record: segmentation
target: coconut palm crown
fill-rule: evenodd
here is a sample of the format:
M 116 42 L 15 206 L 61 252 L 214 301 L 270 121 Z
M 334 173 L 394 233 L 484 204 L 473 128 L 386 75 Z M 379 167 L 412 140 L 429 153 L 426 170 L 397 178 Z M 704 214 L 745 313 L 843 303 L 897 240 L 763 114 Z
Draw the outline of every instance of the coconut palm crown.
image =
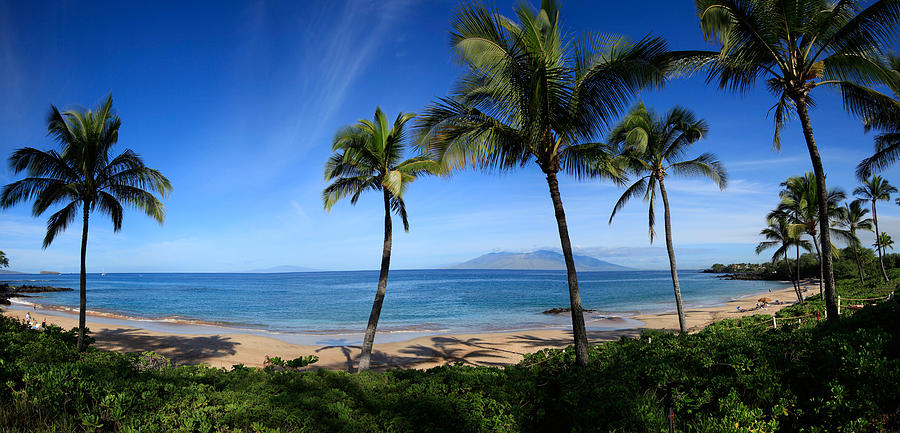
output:
M 874 154 L 858 163 L 856 171 L 857 178 L 861 180 L 868 178 L 874 173 L 885 170 L 893 165 L 900 156 L 900 58 L 895 54 L 890 54 L 885 61 L 886 68 L 890 70 L 892 78 L 887 84 L 892 91 L 894 99 L 883 98 L 879 93 L 870 94 L 863 94 L 859 105 L 873 107 L 864 119 L 867 132 L 873 130 L 878 131 L 874 139 Z M 870 100 L 875 100 L 874 104 Z
M 8 208 L 21 202 L 33 200 L 32 213 L 36 218 L 52 207 L 63 206 L 49 217 L 42 248 L 46 248 L 81 214 L 83 222 L 81 253 L 80 303 L 78 348 L 83 349 L 86 314 L 86 248 L 90 213 L 95 212 L 109 216 L 117 233 L 123 226 L 124 205 L 135 208 L 162 224 L 165 217 L 165 208 L 154 192 L 164 197 L 173 190 L 169 180 L 158 171 L 147 167 L 135 152 L 128 149 L 117 155 L 109 154 L 117 142 L 121 120 L 112 107 L 113 100 L 111 94 L 93 111 L 72 110 L 61 112 L 52 105 L 48 120 L 48 134 L 60 144 L 60 150 L 44 151 L 29 147 L 16 150 L 8 160 L 13 173 L 27 172 L 27 177 L 5 186 L 0 195 L 0 207 Z
M 816 104 L 811 93 L 821 86 L 838 90 L 848 111 L 864 118 L 888 103 L 889 98 L 871 89 L 891 80 L 891 73 L 880 61 L 884 54 L 883 46 L 888 46 L 895 36 L 900 17 L 900 0 L 881 0 L 870 2 L 859 0 L 694 0 L 704 38 L 720 45 L 716 52 L 682 53 L 688 64 L 708 70 L 708 82 L 716 82 L 720 88 L 736 91 L 749 91 L 759 80 L 765 80 L 768 90 L 776 96 L 777 102 L 772 108 L 774 120 L 774 147 L 781 147 L 780 133 L 785 123 L 795 115 L 799 118 L 818 186 L 820 231 L 824 244 L 830 242 L 825 171 L 814 136 L 808 110 Z M 830 319 L 838 320 L 831 251 L 826 248 L 822 257 L 824 270 L 826 310 Z
M 557 173 L 561 171 L 577 177 L 617 177 L 618 170 L 611 165 L 612 155 L 608 146 L 592 141 L 629 103 L 634 94 L 644 87 L 658 87 L 665 82 L 670 63 L 665 43 L 657 38 L 646 38 L 634 43 L 620 37 L 585 35 L 577 40 L 560 29 L 559 8 L 555 0 L 543 0 L 538 10 L 523 2 L 515 8 L 516 19 L 508 18 L 481 4 L 462 6 L 452 23 L 451 44 L 455 58 L 467 68 L 451 96 L 437 100 L 417 119 L 421 146 L 439 157 L 450 169 L 472 166 L 490 171 L 503 171 L 526 166 L 533 160 L 546 176 L 553 203 L 567 270 L 577 364 L 587 364 L 587 340 L 570 239 L 558 187 Z
M 769 249 L 775 248 L 771 260 L 774 264 L 779 260 L 783 260 L 786 266 L 799 303 L 804 301 L 799 283 L 799 269 L 795 279 L 788 260 L 791 247 L 795 247 L 799 253 L 799 247 L 808 251 L 812 249 L 812 245 L 806 240 L 800 239 L 801 229 L 799 226 L 789 223 L 784 215 L 768 219 L 768 226 L 759 232 L 766 239 L 758 244 L 755 251 L 757 255 Z
M 633 197 L 640 196 L 649 203 L 649 235 L 651 244 L 655 236 L 655 205 L 658 194 L 663 198 L 665 234 L 680 330 L 687 333 L 672 239 L 669 199 L 665 186 L 665 178 L 672 175 L 707 177 L 723 190 L 727 184 L 727 173 L 722 165 L 712 153 L 704 153 L 693 159 L 687 160 L 683 159 L 689 147 L 707 135 L 708 124 L 685 108 L 675 107 L 662 116 L 656 115 L 639 102 L 610 133 L 609 143 L 616 146 L 619 155 L 618 162 L 626 168 L 628 173 L 637 178 L 624 192 L 615 205 L 609 219 L 610 224 L 618 211 Z
M 862 181 L 860 185 L 852 193 L 864 203 L 871 203 L 872 217 L 875 229 L 876 239 L 875 245 L 879 258 L 879 262 L 883 277 L 885 281 L 889 281 L 883 261 L 883 256 L 884 252 L 879 243 L 880 238 L 878 222 L 877 205 L 877 201 L 890 201 L 891 194 L 898 193 L 897 188 L 893 186 L 885 179 L 880 176 L 875 175 L 870 178 Z
M 322 192 L 324 208 L 329 211 L 339 200 L 349 197 L 351 204 L 356 204 L 363 192 L 378 191 L 382 193 L 384 206 L 384 242 L 381 269 L 375 298 L 364 338 L 362 350 L 357 371 L 363 371 L 369 368 L 376 330 L 386 291 L 392 243 L 392 212 L 400 216 L 405 231 L 410 230 L 403 196 L 407 187 L 420 175 L 440 173 L 441 165 L 428 157 L 421 156 L 405 159 L 407 145 L 405 124 L 415 115 L 400 113 L 391 125 L 381 109 L 377 107 L 373 120 L 362 119 L 356 124 L 340 130 L 336 135 L 332 146 L 333 154 L 325 164 L 325 180 L 331 182 Z
M 861 230 L 868 231 L 874 231 L 873 219 L 867 217 L 869 210 L 864 207 L 862 201 L 858 200 L 854 200 L 838 209 L 836 225 L 840 228 L 833 233 L 845 242 L 854 254 L 854 258 L 857 263 L 859 280 L 861 284 L 865 284 L 865 277 L 860 256 L 860 252 L 861 242 L 858 236 L 857 232 Z
M 826 230 L 828 237 L 823 236 L 820 230 L 819 220 L 820 210 L 816 175 L 807 172 L 804 176 L 792 176 L 780 185 L 784 188 L 778 193 L 782 200 L 776 209 L 769 213 L 768 218 L 777 218 L 782 216 L 812 238 L 819 264 L 820 272 L 819 285 L 821 294 L 825 294 L 824 273 L 826 272 L 823 257 L 826 250 L 831 255 L 836 249 L 829 239 L 833 230 L 831 222 Z M 837 216 L 837 210 L 840 202 L 845 199 L 846 195 L 841 189 L 832 189 L 827 193 L 825 205 L 832 217 Z M 829 248 L 822 247 L 829 244 Z

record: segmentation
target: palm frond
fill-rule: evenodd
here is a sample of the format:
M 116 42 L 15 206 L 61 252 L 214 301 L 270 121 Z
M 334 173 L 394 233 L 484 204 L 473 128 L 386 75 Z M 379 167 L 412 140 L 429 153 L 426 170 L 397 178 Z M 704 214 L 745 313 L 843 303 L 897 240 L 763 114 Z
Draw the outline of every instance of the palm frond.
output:
M 76 217 L 81 206 L 81 201 L 72 201 L 60 210 L 51 215 L 47 223 L 47 230 L 41 246 L 45 249 L 51 244 L 58 234 L 63 232 Z
M 636 181 L 626 189 L 617 201 L 611 213 L 608 223 L 611 224 L 613 219 L 617 212 L 621 210 L 631 199 L 639 195 L 646 195 L 647 193 L 648 182 L 649 176 L 645 176 Z
M 700 176 L 708 178 L 714 182 L 720 189 L 724 190 L 727 185 L 727 172 L 721 162 L 716 159 L 715 155 L 709 153 L 705 153 L 692 160 L 673 163 L 670 167 L 675 174 L 686 176 Z

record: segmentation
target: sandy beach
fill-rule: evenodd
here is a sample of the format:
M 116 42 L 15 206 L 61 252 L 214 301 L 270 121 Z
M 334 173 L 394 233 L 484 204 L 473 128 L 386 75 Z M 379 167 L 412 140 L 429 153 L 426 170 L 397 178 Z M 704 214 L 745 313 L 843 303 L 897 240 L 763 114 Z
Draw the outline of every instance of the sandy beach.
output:
M 132 321 L 127 325 L 96 322 L 89 313 L 87 325 L 96 341 L 94 347 L 105 350 L 128 352 L 154 351 L 168 357 L 178 364 L 205 364 L 215 367 L 230 367 L 235 364 L 261 367 L 266 356 L 278 356 L 284 359 L 291 359 L 303 355 L 317 355 L 320 359 L 315 367 L 339 370 L 353 370 L 359 355 L 360 346 L 322 346 L 293 344 L 271 337 L 242 333 L 228 333 L 224 328 L 222 334 L 192 334 L 160 332 L 142 329 L 140 321 Z M 525 354 L 548 348 L 562 348 L 572 343 L 571 331 L 552 329 L 520 331 L 426 336 L 398 342 L 379 343 L 377 335 L 372 362 L 374 369 L 398 368 L 425 368 L 454 363 L 469 365 L 494 366 L 518 363 Z M 694 332 L 717 320 L 755 314 L 772 314 L 796 300 L 793 288 L 786 282 L 787 287 L 762 294 L 755 294 L 721 305 L 686 310 L 687 325 Z M 667 313 L 642 315 L 631 317 L 644 323 L 642 327 L 624 330 L 588 332 L 591 343 L 638 335 L 645 328 L 678 329 L 677 314 L 673 311 Z M 77 314 L 46 314 L 39 305 L 32 316 L 68 330 L 77 326 Z M 746 309 L 753 308 L 761 295 L 787 302 L 782 305 L 773 305 L 751 312 L 739 312 L 737 306 Z M 2 314 L 24 320 L 27 310 L 3 308 Z M 806 284 L 807 294 L 817 293 L 818 285 Z

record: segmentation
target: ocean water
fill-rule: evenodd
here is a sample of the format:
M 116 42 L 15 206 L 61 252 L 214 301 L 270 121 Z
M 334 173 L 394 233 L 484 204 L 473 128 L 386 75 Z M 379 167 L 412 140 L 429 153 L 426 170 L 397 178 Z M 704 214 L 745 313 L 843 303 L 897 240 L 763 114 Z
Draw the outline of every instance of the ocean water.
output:
M 366 325 L 378 279 L 378 271 L 352 271 L 267 274 L 88 274 L 87 279 L 88 310 L 163 323 L 196 321 L 234 328 L 272 333 L 334 335 L 361 333 Z M 570 327 L 570 316 L 541 314 L 546 309 L 569 306 L 565 271 L 453 270 L 395 270 L 390 273 L 386 297 L 379 324 L 379 333 L 404 333 L 431 334 Z M 579 272 L 579 285 L 584 307 L 598 312 L 586 314 L 588 329 L 620 329 L 641 324 L 630 320 L 610 320 L 640 313 L 650 313 L 674 310 L 674 296 L 668 271 Z M 782 286 L 776 282 L 723 280 L 697 271 L 683 271 L 679 273 L 685 307 L 707 306 Z M 17 301 L 77 308 L 79 275 L 75 274 L 56 275 L 2 275 L 0 280 L 17 283 L 75 288 L 73 292 L 53 292 Z

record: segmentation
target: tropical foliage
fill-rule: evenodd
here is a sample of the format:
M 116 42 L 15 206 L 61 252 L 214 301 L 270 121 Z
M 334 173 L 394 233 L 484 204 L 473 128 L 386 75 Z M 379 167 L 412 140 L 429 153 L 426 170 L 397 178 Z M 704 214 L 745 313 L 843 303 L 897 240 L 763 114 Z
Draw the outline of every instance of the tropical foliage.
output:
M 900 58 L 895 54 L 891 54 L 887 57 L 886 66 L 891 74 L 891 78 L 887 83 L 894 95 L 894 100 L 888 100 L 877 93 L 872 95 L 862 94 L 861 104 L 872 105 L 874 109 L 865 117 L 865 125 L 867 130 L 877 129 L 878 133 L 874 139 L 874 152 L 872 156 L 865 159 L 858 164 L 856 174 L 859 179 L 869 178 L 875 172 L 882 171 L 893 165 L 900 156 Z M 869 104 L 866 97 L 874 99 L 876 104 Z
M 789 223 L 785 215 L 779 215 L 768 220 L 768 227 L 764 228 L 760 233 L 766 240 L 759 243 L 756 248 L 756 254 L 760 254 L 764 251 L 775 248 L 771 261 L 774 263 L 781 259 L 786 266 L 787 272 L 795 291 L 799 303 L 804 301 L 800 286 L 800 271 L 798 267 L 797 274 L 793 274 L 789 261 L 789 255 L 791 251 L 791 247 L 795 247 L 797 252 L 798 266 L 799 266 L 799 249 L 802 248 L 808 251 L 812 248 L 808 241 L 800 239 L 800 228 L 798 225 Z
M 637 178 L 624 192 L 615 205 L 609 219 L 610 225 L 616 213 L 633 197 L 641 196 L 649 205 L 649 236 L 652 245 L 655 234 L 655 204 L 658 193 L 663 199 L 665 236 L 671 275 L 675 296 L 680 332 L 687 332 L 677 271 L 672 234 L 669 200 L 665 185 L 665 178 L 674 175 L 707 177 L 723 190 L 727 184 L 727 175 L 725 169 L 712 153 L 704 153 L 693 159 L 683 159 L 689 147 L 706 136 L 708 132 L 708 125 L 703 119 L 699 119 L 690 111 L 682 107 L 675 107 L 662 116 L 655 114 L 640 103 L 632 109 L 610 133 L 609 143 L 617 147 L 618 163 L 626 167 L 627 173 Z
M 826 238 L 830 239 L 830 235 L 833 231 L 831 223 L 825 231 L 829 237 L 819 231 L 819 222 L 820 210 L 817 180 L 813 173 L 807 173 L 803 176 L 793 176 L 781 184 L 783 189 L 779 194 L 782 200 L 775 209 L 769 214 L 767 218 L 784 218 L 800 230 L 812 238 L 812 244 L 815 248 L 820 268 L 819 277 L 820 294 L 828 301 L 828 292 L 823 290 L 826 272 L 823 258 L 826 251 L 831 254 L 835 247 L 830 241 L 826 242 Z M 824 206 L 832 216 L 837 216 L 839 203 L 845 198 L 845 193 L 838 189 L 833 189 L 828 192 Z
M 78 346 L 83 347 L 86 316 L 86 253 L 90 213 L 95 212 L 109 216 L 117 233 L 122 227 L 125 205 L 135 208 L 162 224 L 165 216 L 165 208 L 153 192 L 165 197 L 172 189 L 170 182 L 160 172 L 146 166 L 140 156 L 129 148 L 116 156 L 109 153 L 117 143 L 121 120 L 112 108 L 111 94 L 95 110 L 61 112 L 52 105 L 48 120 L 48 134 L 60 144 L 60 150 L 44 151 L 29 147 L 17 149 L 9 159 L 10 168 L 15 173 L 25 172 L 28 176 L 5 186 L 0 195 L 0 207 L 7 208 L 29 200 L 33 200 L 32 213 L 37 218 L 52 207 L 64 206 L 49 217 L 43 244 L 44 249 L 81 214 L 82 224 L 79 329 Z
M 897 189 L 880 176 L 875 175 L 868 179 L 863 180 L 861 185 L 854 190 L 854 195 L 858 197 L 862 203 L 871 203 L 872 215 L 872 220 L 874 225 L 876 237 L 876 242 L 875 246 L 879 256 L 879 261 L 882 263 L 881 268 L 881 272 L 884 279 L 888 281 L 888 276 L 882 260 L 883 250 L 883 246 L 878 242 L 881 238 L 878 224 L 877 209 L 876 205 L 878 201 L 889 201 L 891 194 L 896 193 Z
M 75 347 L 76 333 L 53 328 L 41 333 L 8 318 L 0 318 L 0 416 L 0 428 L 8 431 L 275 432 L 413 432 L 666 431 L 667 401 L 673 409 L 677 431 L 701 432 L 894 431 L 899 426 L 900 378 L 900 304 L 897 300 L 863 309 L 834 326 L 822 326 L 814 320 L 781 320 L 776 331 L 767 315 L 720 321 L 697 333 L 679 336 L 660 331 L 645 331 L 641 336 L 602 343 L 591 348 L 588 368 L 571 369 L 575 354 L 572 347 L 529 354 L 521 363 L 506 368 L 446 366 L 426 370 L 393 370 L 352 375 L 342 371 L 283 371 L 235 366 L 229 371 L 201 366 L 176 366 L 150 354 L 121 354 L 90 349 L 80 354 Z M 841 296 L 859 298 L 883 295 L 883 291 L 862 286 L 853 278 L 838 282 L 837 289 Z M 812 296 L 804 304 L 782 310 L 782 317 L 798 316 L 807 308 L 823 308 L 821 298 Z
M 543 0 L 539 10 L 521 2 L 515 9 L 516 19 L 505 17 L 481 4 L 463 6 L 454 17 L 450 39 L 454 56 L 466 69 L 451 96 L 439 99 L 428 107 L 418 121 L 421 146 L 453 168 L 472 166 L 487 170 L 505 171 L 535 163 L 545 175 L 553 204 L 567 271 L 575 347 L 579 365 L 586 365 L 588 346 L 570 238 L 557 178 L 560 171 L 581 179 L 589 177 L 618 178 L 618 170 L 611 162 L 613 158 L 610 147 L 593 140 L 627 106 L 632 96 L 644 87 L 657 87 L 663 84 L 670 64 L 665 43 L 657 38 L 646 38 L 634 43 L 620 37 L 587 35 L 577 41 L 560 26 L 560 11 L 556 0 Z
M 894 75 L 881 61 L 885 46 L 889 46 L 896 34 L 894 29 L 900 21 L 900 3 L 895 0 L 881 0 L 866 4 L 861 0 L 828 1 L 824 0 L 767 0 L 749 1 L 727 0 L 696 0 L 696 7 L 704 39 L 719 44 L 719 51 L 681 53 L 686 65 L 708 70 L 708 82 L 714 82 L 722 89 L 747 92 L 760 80 L 765 80 L 767 89 L 778 98 L 774 108 L 774 147 L 779 148 L 781 144 L 780 133 L 786 122 L 795 115 L 799 118 L 816 178 L 819 232 L 824 245 L 830 245 L 828 201 L 824 166 L 816 144 L 808 109 L 816 104 L 812 94 L 819 86 L 840 91 L 846 110 L 865 119 L 892 106 L 888 98 L 872 89 L 894 79 Z M 825 248 L 822 253 L 824 288 L 830 318 L 838 319 L 834 286 L 831 249 Z
M 325 165 L 325 180 L 331 182 L 324 190 L 322 196 L 324 206 L 328 211 L 341 199 L 349 197 L 351 204 L 355 204 L 365 191 L 381 191 L 384 207 L 384 237 L 382 261 L 377 289 L 364 338 L 358 370 L 363 371 L 369 368 L 376 330 L 386 291 L 390 262 L 392 242 L 392 211 L 400 217 L 405 231 L 410 230 L 403 195 L 409 185 L 420 175 L 440 173 L 441 165 L 425 156 L 418 156 L 403 160 L 407 152 L 405 124 L 415 115 L 400 113 L 391 125 L 381 109 L 377 108 L 372 121 L 362 119 L 355 125 L 343 129 L 336 134 L 332 147 L 333 154 Z
M 9 262 L 7 257 L 3 251 L 0 251 L 0 267 L 7 267 L 9 266 Z
M 839 209 L 837 226 L 841 228 L 835 231 L 836 235 L 847 244 L 857 264 L 859 280 L 861 284 L 865 284 L 865 274 L 863 268 L 861 257 L 861 242 L 857 234 L 858 230 L 869 231 L 873 231 L 873 219 L 865 217 L 869 213 L 868 209 L 863 208 L 860 200 L 854 200 L 849 203 L 845 203 L 843 207 Z

